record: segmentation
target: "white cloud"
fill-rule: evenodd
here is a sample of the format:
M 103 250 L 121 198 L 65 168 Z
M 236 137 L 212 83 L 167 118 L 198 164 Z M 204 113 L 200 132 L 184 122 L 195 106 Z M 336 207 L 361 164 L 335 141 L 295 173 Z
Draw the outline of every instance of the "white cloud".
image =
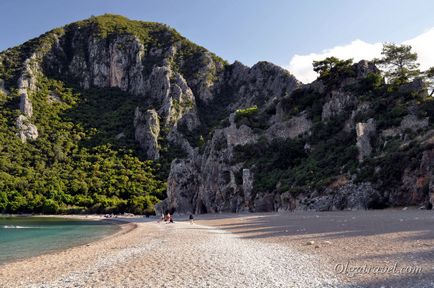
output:
M 312 62 L 315 60 L 321 60 L 327 57 L 334 56 L 341 59 L 346 59 L 353 58 L 355 62 L 363 59 L 368 60 L 375 58 L 381 57 L 382 43 L 375 43 L 373 44 L 357 39 L 346 45 L 333 47 L 333 48 L 324 50 L 318 53 L 313 53 L 305 55 L 296 55 L 292 57 L 289 64 L 286 68 L 300 80 L 305 83 L 311 82 L 317 78 L 317 73 L 312 70 Z M 413 38 L 402 43 L 413 46 L 413 51 L 417 52 L 419 57 L 418 59 L 421 64 L 420 68 L 423 70 L 428 68 L 434 65 L 434 28 L 433 28 Z
M 403 44 L 411 45 L 413 49 L 418 55 L 418 62 L 421 64 L 420 67 L 421 70 L 425 70 L 430 67 L 434 66 L 434 28 L 431 29 L 414 38 L 403 42 Z

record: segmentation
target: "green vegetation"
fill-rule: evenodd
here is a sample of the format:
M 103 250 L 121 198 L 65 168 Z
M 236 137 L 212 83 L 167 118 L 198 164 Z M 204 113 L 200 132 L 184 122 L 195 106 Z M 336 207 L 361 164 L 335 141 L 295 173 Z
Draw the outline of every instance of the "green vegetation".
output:
M 399 144 L 390 149 L 380 157 L 374 157 L 366 161 L 357 177 L 356 181 L 369 181 L 379 184 L 379 188 L 386 190 L 390 190 L 398 188 L 402 183 L 402 177 L 405 169 L 415 170 L 419 166 L 422 149 L 418 143 L 414 142 L 410 145 L 401 148 Z
M 152 48 L 165 50 L 177 46 L 177 54 L 168 60 L 173 70 L 181 73 L 189 83 L 197 83 L 198 76 L 210 83 L 216 80 L 227 63 L 198 45 L 194 44 L 166 25 L 149 22 L 133 21 L 121 16 L 106 14 L 53 30 L 16 48 L 0 53 L 0 75 L 11 93 L 0 95 L 0 212 L 72 213 L 93 212 L 126 212 L 152 214 L 154 205 L 166 196 L 166 182 L 173 159 L 187 157 L 182 148 L 167 142 L 168 127 L 162 127 L 159 139 L 161 160 L 149 162 L 134 140 L 133 116 L 135 107 L 145 108 L 153 104 L 115 88 L 80 90 L 76 80 L 71 78 L 66 68 L 71 62 L 75 53 L 86 58 L 88 53 L 87 40 L 93 35 L 104 45 L 119 34 L 136 35 L 143 45 L 147 56 L 143 73 L 148 76 L 154 64 L 161 62 L 164 56 L 148 51 Z M 421 133 L 433 127 L 434 99 L 425 93 L 425 87 L 414 89 L 410 81 L 419 75 L 417 57 L 410 46 L 385 44 L 383 51 L 384 58 L 378 61 L 388 70 L 384 75 L 392 81 L 386 85 L 382 73 L 372 72 L 363 79 L 356 79 L 357 70 L 351 59 L 345 60 L 329 57 L 321 61 L 314 61 L 313 66 L 324 87 L 304 86 L 281 98 L 277 97 L 268 107 L 262 107 L 269 90 L 254 99 L 257 105 L 235 111 L 235 121 L 238 127 L 244 125 L 251 127 L 260 138 L 257 143 L 234 147 L 234 163 L 241 163 L 255 172 L 254 192 L 290 192 L 294 194 L 324 189 L 340 177 L 377 183 L 384 191 L 399 187 L 405 168 L 416 169 L 423 149 L 415 139 Z M 38 127 L 40 136 L 36 142 L 21 143 L 16 134 L 15 122 L 18 115 L 19 98 L 15 89 L 24 61 L 36 52 L 44 50 L 58 35 L 64 35 L 64 53 L 52 67 L 44 67 L 47 76 L 38 75 L 37 92 L 30 95 L 35 113 L 30 121 Z M 196 99 L 200 125 L 191 132 L 183 123 L 176 127 L 194 147 L 199 147 L 201 152 L 217 128 L 227 127 L 233 96 L 239 88 L 225 82 L 210 101 Z M 371 139 L 373 150 L 372 157 L 360 164 L 357 160 L 356 136 L 354 130 L 347 129 L 351 118 L 356 124 L 374 117 L 378 131 L 399 126 L 404 116 L 409 114 L 409 108 L 420 117 L 429 117 L 431 127 L 418 131 L 401 131 L 402 135 L 385 138 L 377 135 Z M 285 121 L 304 112 L 312 123 L 312 130 L 294 139 L 266 139 L 263 133 L 276 113 L 278 107 Z M 329 100 L 334 89 L 357 96 L 357 104 L 368 103 L 370 107 L 359 109 L 351 104 L 325 122 L 321 118 L 323 106 Z M 227 149 L 227 140 L 222 137 L 215 141 L 215 151 Z M 434 81 L 434 67 L 423 74 L 431 85 Z M 183 108 L 177 100 L 173 104 L 177 113 L 193 103 L 187 103 Z M 236 174 L 236 183 L 242 183 L 241 172 Z M 206 75 L 202 75 L 205 65 L 210 67 Z M 195 91 L 202 83 L 190 87 Z M 255 79 L 241 85 L 254 84 Z M 211 58 L 216 65 L 208 65 Z M 223 177 L 229 182 L 230 174 Z
M 358 152 L 355 132 L 344 129 L 351 114 L 357 109 L 352 105 L 347 107 L 339 114 L 325 121 L 321 119 L 323 105 L 329 98 L 331 89 L 339 89 L 357 96 L 360 103 L 369 103 L 369 107 L 352 116 L 355 123 L 364 122 L 374 117 L 378 131 L 399 127 L 403 118 L 409 114 L 409 106 L 421 117 L 429 117 L 432 129 L 434 110 L 434 99 L 425 92 L 425 87 L 407 82 L 415 75 L 411 69 L 411 62 L 403 61 L 405 67 L 385 76 L 395 75 L 397 80 L 387 84 L 380 73 L 371 72 L 365 78 L 344 87 L 340 86 L 344 79 L 356 76 L 356 70 L 351 60 L 340 60 L 332 56 L 322 61 L 314 61 L 314 69 L 320 74 L 319 78 L 326 85 L 323 93 L 311 87 L 301 87 L 283 98 L 279 103 L 285 121 L 305 111 L 314 124 L 311 133 L 300 136 L 294 139 L 269 141 L 263 138 L 255 144 L 234 147 L 234 162 L 244 162 L 243 167 L 252 169 L 254 173 L 254 193 L 273 192 L 289 192 L 295 195 L 302 192 L 310 193 L 315 190 L 320 191 L 333 184 L 340 177 L 348 179 L 355 177 L 356 181 L 371 181 L 376 187 L 385 191 L 393 191 L 401 186 L 404 169 L 416 170 L 420 162 L 421 151 L 430 148 L 422 147 L 417 141 L 409 142 L 429 128 L 417 132 L 403 131 L 404 135 L 385 139 L 379 135 L 372 136 L 373 156 L 360 164 L 357 159 Z M 252 120 L 264 117 L 265 111 L 255 109 L 237 110 L 237 123 L 244 123 L 252 128 Z M 428 79 L 434 75 L 430 69 L 425 74 Z
M 330 86 L 339 82 L 343 78 L 355 76 L 355 72 L 352 65 L 353 61 L 352 59 L 342 60 L 335 57 L 327 57 L 326 59 L 319 61 L 313 61 L 313 70 L 319 74 L 319 78 L 323 80 L 326 85 Z
M 254 188 L 256 192 L 287 191 L 299 192 L 319 188 L 323 188 L 331 182 L 335 176 L 354 172 L 357 166 L 357 149 L 355 145 L 355 137 L 350 133 L 342 131 L 344 122 L 338 118 L 326 123 L 318 122 L 313 129 L 312 135 L 295 139 L 282 140 L 276 139 L 270 143 L 265 139 L 261 139 L 258 143 L 235 147 L 235 162 L 244 162 L 244 167 L 254 167 L 254 173 L 255 177 Z M 309 143 L 310 148 L 304 147 L 305 143 Z
M 417 54 L 411 52 L 412 47 L 410 45 L 406 45 L 384 44 L 382 52 L 383 58 L 377 61 L 386 69 L 385 76 L 389 78 L 391 83 L 398 85 L 406 83 L 412 79 L 420 74 L 419 70 L 417 69 L 419 65 L 416 61 L 417 61 Z
M 235 113 L 236 120 L 237 120 L 243 117 L 249 117 L 254 115 L 258 113 L 258 108 L 255 104 L 255 106 L 249 107 L 250 108 L 240 109 L 236 110 Z
M 323 104 L 325 103 L 325 99 L 322 95 L 312 89 L 300 88 L 292 92 L 291 95 L 288 95 L 281 100 L 281 108 L 285 116 L 286 120 L 293 116 L 298 115 L 300 112 L 305 111 L 309 114 L 314 121 L 318 121 L 321 120 L 321 115 Z
M 164 128 L 159 139 L 161 158 L 158 162 L 146 161 L 143 153 L 134 140 L 133 120 L 135 107 L 143 105 L 141 99 L 117 89 L 80 89 L 77 80 L 66 72 L 59 74 L 57 69 L 70 63 L 74 54 L 88 56 L 87 43 L 90 36 L 97 37 L 102 41 L 120 35 L 134 35 L 143 43 L 145 50 L 161 48 L 165 50 L 176 44 L 178 51 L 171 64 L 174 70 L 183 73 L 184 77 L 195 78 L 199 68 L 209 59 L 203 56 L 206 52 L 216 64 L 227 65 L 222 59 L 186 39 L 173 29 L 163 24 L 149 22 L 133 21 L 121 16 L 107 14 L 70 24 L 62 28 L 56 29 L 0 54 L 0 77 L 11 91 L 9 95 L 0 95 L 0 212 L 72 213 L 89 212 L 116 212 L 153 213 L 153 205 L 165 197 L 166 183 L 171 161 L 178 157 L 186 157 L 182 148 L 167 144 Z M 15 89 L 24 61 L 37 52 L 43 52 L 61 34 L 65 40 L 65 54 L 58 57 L 59 67 L 44 67 L 48 77 L 40 75 L 38 82 L 38 92 L 31 95 L 34 111 L 31 121 L 37 126 L 40 135 L 37 141 L 22 144 L 16 135 L 15 121 L 18 114 L 19 98 Z M 145 73 L 149 73 L 152 66 L 164 56 L 156 56 L 145 63 Z M 211 81 L 219 71 L 215 70 L 206 76 Z M 198 145 L 203 145 L 204 137 L 198 136 Z M 74 48 L 71 41 L 76 41 Z
M 67 213 L 96 212 L 100 213 L 113 212 L 153 213 L 153 205 L 165 196 L 165 182 L 158 177 L 158 167 L 150 161 L 144 161 L 140 151 L 132 139 L 132 123 L 137 99 L 117 89 L 96 89 L 81 91 L 66 86 L 60 81 L 43 78 L 38 81 L 38 92 L 32 95 L 34 110 L 33 122 L 37 125 L 40 135 L 37 141 L 24 144 L 16 137 L 14 124 L 18 111 L 18 97 L 13 92 L 1 102 L 0 121 L 0 212 L 16 213 L 20 212 Z M 50 103 L 47 100 L 50 94 L 54 94 L 61 100 Z M 127 136 L 117 140 L 115 136 L 122 132 Z
M 178 45 L 176 57 L 171 64 L 175 71 L 178 69 L 185 75 L 189 77 L 194 77 L 199 65 L 198 61 L 203 61 L 200 55 L 204 53 L 208 53 L 214 61 L 223 65 L 228 65 L 224 60 L 202 47 L 195 44 L 184 37 L 174 29 L 164 24 L 153 22 L 135 21 L 119 15 L 105 14 L 101 16 L 94 17 L 68 25 L 64 28 L 69 31 L 73 31 L 77 29 L 90 29 L 90 34 L 96 31 L 98 36 L 103 39 L 116 35 L 128 34 L 137 36 L 144 45 L 145 49 L 148 50 L 152 47 L 155 48 L 167 48 L 175 44 Z M 152 69 L 152 60 L 147 66 Z M 215 75 L 209 75 L 210 79 Z

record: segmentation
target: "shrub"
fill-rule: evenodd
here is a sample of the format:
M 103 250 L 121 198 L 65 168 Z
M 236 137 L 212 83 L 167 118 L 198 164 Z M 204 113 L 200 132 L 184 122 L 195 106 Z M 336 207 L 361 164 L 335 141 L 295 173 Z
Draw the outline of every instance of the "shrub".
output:
M 235 117 L 236 121 L 237 121 L 244 117 L 250 117 L 257 114 L 258 112 L 258 108 L 256 105 L 254 106 L 243 109 L 237 109 L 235 112 Z
M 54 200 L 52 199 L 46 199 L 43 204 L 42 207 L 42 212 L 48 214 L 56 214 L 59 212 L 60 208 L 59 204 Z

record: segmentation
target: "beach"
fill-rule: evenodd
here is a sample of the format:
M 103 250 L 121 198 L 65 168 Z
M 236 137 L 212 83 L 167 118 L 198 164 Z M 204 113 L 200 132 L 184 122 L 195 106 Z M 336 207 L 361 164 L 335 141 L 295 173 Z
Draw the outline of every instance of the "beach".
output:
M 407 211 L 398 210 L 370 211 L 271 213 L 257 214 L 213 214 L 196 216 L 195 224 L 191 225 L 186 216 L 175 216 L 175 224 L 158 223 L 155 219 L 138 218 L 118 219 L 124 221 L 118 233 L 88 244 L 7 264 L 0 266 L 0 287 L 433 287 L 434 245 L 434 212 L 411 209 Z M 381 273 L 368 267 L 391 267 L 389 272 Z M 397 271 L 406 266 L 414 267 L 415 271 Z

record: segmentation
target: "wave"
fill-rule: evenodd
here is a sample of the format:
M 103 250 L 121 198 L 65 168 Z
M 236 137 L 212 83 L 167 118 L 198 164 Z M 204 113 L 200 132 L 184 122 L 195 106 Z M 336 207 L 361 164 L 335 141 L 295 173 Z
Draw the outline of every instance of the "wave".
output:
M 44 228 L 44 227 L 28 226 L 11 225 L 4 225 L 0 227 L 0 228 L 7 229 L 35 229 Z

